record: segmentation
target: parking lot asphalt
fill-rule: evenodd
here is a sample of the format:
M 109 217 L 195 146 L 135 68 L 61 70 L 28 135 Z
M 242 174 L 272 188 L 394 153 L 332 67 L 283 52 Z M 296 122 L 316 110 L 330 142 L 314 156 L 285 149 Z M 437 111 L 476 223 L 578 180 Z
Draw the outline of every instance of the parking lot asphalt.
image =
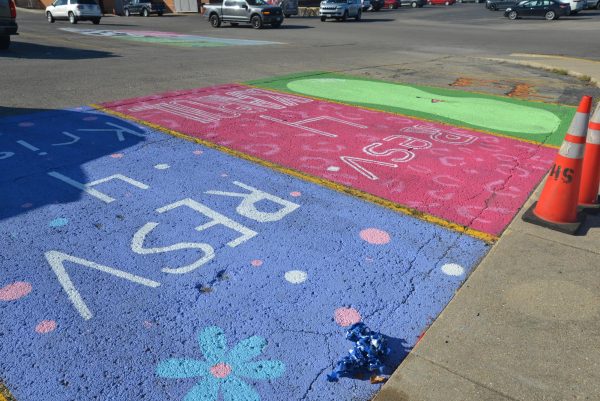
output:
M 39 12 L 19 11 L 20 36 L 14 38 L 14 46 L 0 56 L 7 72 L 3 83 L 6 95 L 1 105 L 5 107 L 42 108 L 64 107 L 141 95 L 163 90 L 181 89 L 213 84 L 257 79 L 280 74 L 318 70 L 343 71 L 409 64 L 424 81 L 436 84 L 435 75 L 446 81 L 447 76 L 460 76 L 460 65 L 479 64 L 493 75 L 497 63 L 467 62 L 465 58 L 482 55 L 495 56 L 516 52 L 559 54 L 597 59 L 595 31 L 600 27 L 600 16 L 597 10 L 586 11 L 577 16 L 554 21 L 536 20 L 508 21 L 501 13 L 486 10 L 483 4 L 458 4 L 448 7 L 427 6 L 421 9 L 387 10 L 375 13 L 366 13 L 363 21 L 342 23 L 333 21 L 322 22 L 315 18 L 290 18 L 278 29 L 253 30 L 250 26 L 211 28 L 205 18 L 199 15 L 166 15 L 162 17 L 104 17 L 100 26 L 82 22 L 73 26 L 64 21 L 48 24 Z M 64 29 L 134 30 L 170 32 L 215 38 L 278 42 L 258 46 L 188 47 L 84 35 Z M 500 78 L 520 75 L 509 70 L 496 73 Z M 456 62 L 442 61 L 448 57 L 456 57 Z

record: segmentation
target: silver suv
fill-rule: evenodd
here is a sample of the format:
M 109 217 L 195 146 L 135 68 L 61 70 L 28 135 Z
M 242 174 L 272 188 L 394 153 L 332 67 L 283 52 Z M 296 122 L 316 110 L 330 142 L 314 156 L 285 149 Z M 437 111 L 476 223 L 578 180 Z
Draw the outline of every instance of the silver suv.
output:
M 319 12 L 321 21 L 326 21 L 327 18 L 334 18 L 338 20 L 346 21 L 350 17 L 355 18 L 356 22 L 360 20 L 362 16 L 362 9 L 361 0 L 325 0 L 320 3 L 320 8 Z

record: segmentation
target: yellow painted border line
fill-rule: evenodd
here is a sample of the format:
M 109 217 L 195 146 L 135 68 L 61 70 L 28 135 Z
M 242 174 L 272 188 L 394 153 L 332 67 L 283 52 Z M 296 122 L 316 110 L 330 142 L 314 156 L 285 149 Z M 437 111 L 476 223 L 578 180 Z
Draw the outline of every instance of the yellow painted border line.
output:
M 378 109 L 351 103 L 346 103 L 325 98 L 321 98 L 294 92 L 287 92 L 276 89 L 249 84 L 241 82 L 236 82 L 235 84 L 251 88 L 267 90 L 282 94 L 295 96 L 342 105 L 382 113 L 387 113 L 420 121 L 431 122 L 448 126 L 482 133 L 498 137 L 501 137 L 531 144 L 559 150 L 560 146 L 550 144 L 546 144 L 541 142 L 515 137 L 505 134 L 503 134 L 472 127 L 467 127 L 425 118 L 408 115 L 397 112 Z
M 229 155 L 255 163 L 281 173 L 361 199 L 395 211 L 442 227 L 459 233 L 463 233 L 487 243 L 492 244 L 498 240 L 497 236 L 454 223 L 439 217 L 437 217 L 360 190 L 322 178 L 318 177 L 276 164 L 203 139 L 198 138 L 145 121 L 126 114 L 107 109 L 97 104 L 90 104 L 90 107 L 107 114 L 138 123 L 179 138 L 194 142 L 206 147 L 220 151 Z

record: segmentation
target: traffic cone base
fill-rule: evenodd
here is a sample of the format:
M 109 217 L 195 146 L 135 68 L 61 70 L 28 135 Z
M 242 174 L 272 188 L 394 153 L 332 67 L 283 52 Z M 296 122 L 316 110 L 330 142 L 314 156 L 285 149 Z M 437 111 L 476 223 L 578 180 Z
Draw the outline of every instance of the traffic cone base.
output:
M 598 196 L 595 203 L 589 204 L 579 204 L 578 207 L 578 211 L 582 211 L 588 214 L 594 214 L 592 215 L 600 214 L 600 196 Z
M 534 212 L 537 205 L 536 201 L 531 207 L 529 207 L 522 217 L 523 221 L 564 233 L 572 235 L 575 235 L 585 220 L 586 214 L 581 212 L 577 213 L 575 222 L 571 222 L 565 223 L 548 221 L 537 216 Z

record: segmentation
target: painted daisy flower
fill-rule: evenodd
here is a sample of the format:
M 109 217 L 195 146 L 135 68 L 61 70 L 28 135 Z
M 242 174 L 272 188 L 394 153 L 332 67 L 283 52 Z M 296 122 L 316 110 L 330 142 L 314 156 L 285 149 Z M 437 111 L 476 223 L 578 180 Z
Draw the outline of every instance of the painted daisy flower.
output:
M 224 401 L 260 401 L 260 395 L 242 379 L 267 380 L 280 377 L 285 372 L 285 366 L 281 361 L 273 360 L 266 360 L 252 361 L 262 353 L 267 344 L 265 338 L 253 336 L 241 341 L 228 351 L 225 334 L 221 328 L 212 325 L 198 334 L 199 345 L 205 360 L 185 359 L 169 359 L 159 363 L 157 369 L 157 375 L 164 378 L 178 379 L 198 377 L 203 377 L 188 393 L 183 401 L 217 401 L 221 389 Z

